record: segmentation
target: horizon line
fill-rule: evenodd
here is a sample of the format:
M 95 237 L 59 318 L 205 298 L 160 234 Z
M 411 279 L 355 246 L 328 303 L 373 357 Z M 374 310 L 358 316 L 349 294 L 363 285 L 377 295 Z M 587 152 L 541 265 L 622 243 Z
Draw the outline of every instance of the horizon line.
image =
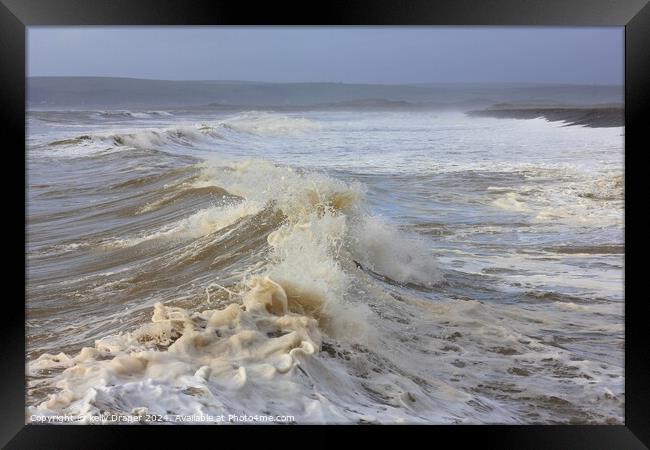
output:
M 89 78 L 149 81 L 180 82 L 205 82 L 265 84 L 334 84 L 357 85 L 390 86 L 444 85 L 502 85 L 506 84 L 521 85 L 544 85 L 567 86 L 599 86 L 603 87 L 610 86 L 623 87 L 625 83 L 586 83 L 547 81 L 425 81 L 402 83 L 370 82 L 325 81 L 277 81 L 218 79 L 177 79 L 149 78 L 118 76 L 96 75 L 27 75 L 25 79 L 42 78 Z

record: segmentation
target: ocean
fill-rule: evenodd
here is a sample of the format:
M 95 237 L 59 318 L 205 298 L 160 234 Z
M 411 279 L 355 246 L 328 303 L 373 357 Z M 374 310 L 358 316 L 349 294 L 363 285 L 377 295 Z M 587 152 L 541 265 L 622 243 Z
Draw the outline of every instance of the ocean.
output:
M 28 387 L 26 417 L 70 415 L 83 424 L 107 414 L 157 418 L 157 422 L 174 423 L 181 416 L 264 416 L 277 423 L 426 423 L 437 424 L 624 423 L 624 254 L 623 127 L 590 128 L 537 119 L 524 120 L 466 116 L 463 112 L 424 110 L 384 110 L 220 111 L 207 108 L 170 108 L 166 110 L 30 110 L 27 115 L 27 292 L 26 307 Z

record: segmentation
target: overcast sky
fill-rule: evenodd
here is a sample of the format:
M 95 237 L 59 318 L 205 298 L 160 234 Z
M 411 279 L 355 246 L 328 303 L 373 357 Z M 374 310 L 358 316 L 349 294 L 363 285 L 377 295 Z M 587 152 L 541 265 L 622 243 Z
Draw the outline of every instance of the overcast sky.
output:
M 29 27 L 27 69 L 29 76 L 109 76 L 177 80 L 238 80 L 288 82 L 313 81 L 396 84 L 404 83 L 453 82 L 504 82 L 594 84 L 622 84 L 624 76 L 624 29 L 619 27 L 583 28 L 514 27 Z

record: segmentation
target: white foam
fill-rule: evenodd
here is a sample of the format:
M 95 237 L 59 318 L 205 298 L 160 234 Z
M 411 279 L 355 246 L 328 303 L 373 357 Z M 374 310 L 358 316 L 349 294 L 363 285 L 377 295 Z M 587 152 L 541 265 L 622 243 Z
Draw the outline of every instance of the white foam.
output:
M 310 119 L 299 117 L 295 117 L 273 113 L 256 111 L 251 111 L 227 118 L 217 124 L 239 132 L 261 135 L 275 136 L 319 131 L 322 128 L 320 124 Z
M 51 380 L 58 391 L 30 411 L 41 414 L 76 414 L 87 417 L 103 409 L 129 412 L 138 408 L 153 412 L 172 409 L 186 413 L 199 402 L 212 413 L 242 411 L 249 413 L 271 408 L 285 414 L 291 413 L 304 422 L 323 420 L 348 421 L 365 413 L 350 413 L 330 402 L 338 396 L 338 404 L 356 388 L 352 385 L 333 386 L 328 397 L 309 395 L 310 385 L 296 368 L 304 365 L 303 371 L 323 386 L 344 376 L 337 362 L 331 368 L 315 358 L 324 335 L 339 342 L 363 342 L 368 339 L 367 317 L 372 314 L 368 307 L 356 301 L 350 277 L 343 266 L 351 262 L 351 253 L 360 252 L 383 261 L 373 266 L 374 270 L 387 270 L 392 278 L 402 281 L 432 281 L 430 259 L 424 259 L 424 252 L 405 240 L 398 240 L 385 252 L 378 248 L 391 231 L 377 220 L 365 217 L 362 189 L 321 175 L 303 174 L 262 162 L 250 161 L 224 167 L 206 166 L 199 183 L 213 182 L 245 199 L 231 208 L 210 208 L 199 212 L 164 232 L 168 234 L 188 233 L 192 236 L 204 235 L 271 204 L 287 218 L 267 239 L 272 252 L 265 270 L 241 281 L 239 300 L 223 308 L 192 313 L 186 309 L 155 305 L 152 322 L 126 334 L 106 337 L 74 357 L 43 355 L 30 365 L 31 373 L 58 368 L 65 370 Z M 390 253 L 399 251 L 412 255 L 408 258 L 396 252 L 397 264 L 389 264 Z M 392 420 L 405 419 L 402 413 L 396 413 Z M 360 229 L 352 220 L 365 224 Z M 195 394 L 181 395 L 190 389 Z
M 377 217 L 366 217 L 359 221 L 354 229 L 352 239 L 352 252 L 361 264 L 371 270 L 400 283 L 412 283 L 424 286 L 433 286 L 442 280 L 442 276 L 432 251 L 422 238 L 410 237 Z

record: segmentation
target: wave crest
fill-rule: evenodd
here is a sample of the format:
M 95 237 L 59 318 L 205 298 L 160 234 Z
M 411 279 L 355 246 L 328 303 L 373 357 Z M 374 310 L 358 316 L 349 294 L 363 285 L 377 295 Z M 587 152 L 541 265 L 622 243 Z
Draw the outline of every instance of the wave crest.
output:
M 341 342 L 360 342 L 368 337 L 367 316 L 372 313 L 352 287 L 360 283 L 357 260 L 394 281 L 431 285 L 441 279 L 434 258 L 416 243 L 400 236 L 400 230 L 369 214 L 362 185 L 345 183 L 321 174 L 303 173 L 261 161 L 246 161 L 228 165 L 206 164 L 192 188 L 201 188 L 211 184 L 243 199 L 234 205 L 200 211 L 164 232 L 168 235 L 183 233 L 192 238 L 214 232 L 240 218 L 270 207 L 280 211 L 284 218 L 266 237 L 270 251 L 264 268 L 244 276 L 237 286 L 226 289 L 229 300 L 220 301 L 222 307 L 193 310 L 159 304 L 154 305 L 152 321 L 130 332 L 101 339 L 75 356 L 43 354 L 29 365 L 30 374 L 57 373 L 40 381 L 58 389 L 31 411 L 41 414 L 76 414 L 86 418 L 105 410 L 128 413 L 143 406 L 154 414 L 156 408 L 174 409 L 175 400 L 184 410 L 199 398 L 211 413 L 259 410 L 245 402 L 249 391 L 265 397 L 265 408 L 270 398 L 309 419 L 309 414 L 286 393 L 305 390 L 302 366 L 309 367 L 313 376 L 325 379 L 334 375 L 316 358 L 325 337 Z

